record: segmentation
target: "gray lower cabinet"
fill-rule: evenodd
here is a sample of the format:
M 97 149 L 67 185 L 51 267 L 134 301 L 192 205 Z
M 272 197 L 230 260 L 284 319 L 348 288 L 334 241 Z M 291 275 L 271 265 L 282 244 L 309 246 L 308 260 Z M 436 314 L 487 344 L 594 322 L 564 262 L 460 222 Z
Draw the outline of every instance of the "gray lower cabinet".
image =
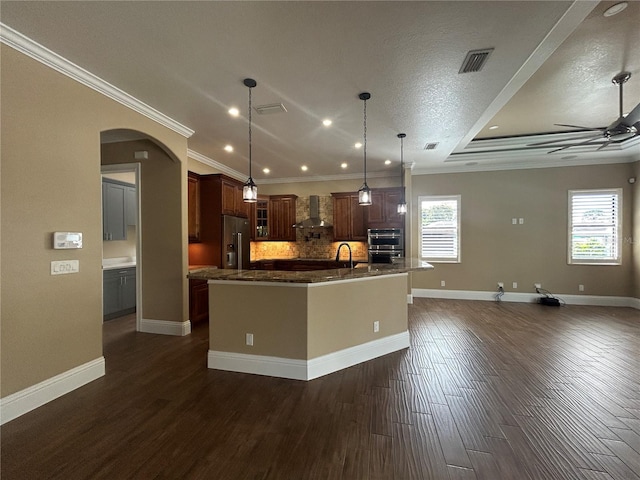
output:
M 135 267 L 107 270 L 103 270 L 103 320 L 109 320 L 127 314 L 135 312 L 136 308 L 136 278 Z

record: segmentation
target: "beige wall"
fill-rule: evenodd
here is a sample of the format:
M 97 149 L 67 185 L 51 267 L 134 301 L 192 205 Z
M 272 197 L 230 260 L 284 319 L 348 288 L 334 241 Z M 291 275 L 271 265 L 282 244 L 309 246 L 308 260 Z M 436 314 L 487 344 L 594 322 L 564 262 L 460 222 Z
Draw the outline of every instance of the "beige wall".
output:
M 631 245 L 632 243 L 634 272 L 634 288 L 633 297 L 640 299 L 640 185 L 640 161 L 633 163 L 632 174 L 629 176 L 635 178 L 636 182 L 630 186 L 633 193 L 633 233 L 630 237 L 626 237 Z
M 309 285 L 275 283 L 267 285 L 250 282 L 222 282 L 209 285 L 210 313 L 210 350 L 307 360 L 392 335 L 407 331 L 406 275 L 395 275 L 366 278 L 351 282 L 327 282 Z M 254 334 L 254 346 L 246 346 L 245 333 Z M 380 322 L 380 330 L 377 334 L 373 332 L 373 324 L 376 320 Z
M 495 291 L 497 281 L 504 282 L 506 291 L 534 293 L 533 283 L 542 283 L 543 288 L 558 294 L 579 294 L 578 285 L 583 283 L 586 295 L 632 296 L 633 267 L 631 242 L 623 242 L 622 266 L 567 265 L 567 211 L 568 189 L 623 188 L 623 238 L 630 238 L 632 234 L 632 188 L 628 181 L 634 169 L 633 163 L 608 165 L 412 176 L 412 201 L 417 208 L 418 197 L 422 195 L 461 194 L 461 264 L 436 263 L 434 271 L 413 273 L 413 288 L 440 289 L 440 280 L 446 281 L 446 290 Z M 414 208 L 411 217 L 412 229 L 417 236 L 418 209 Z M 524 218 L 524 225 L 512 225 L 510 220 L 514 218 Z M 411 252 L 415 256 L 419 255 L 416 241 Z M 512 282 L 518 282 L 518 290 L 512 290 Z
M 184 166 L 181 162 L 173 160 L 165 151 L 149 140 L 137 140 L 124 142 L 103 144 L 101 148 L 101 160 L 103 165 L 135 162 L 134 151 L 148 151 L 148 158 L 140 161 L 140 190 L 141 198 L 140 211 L 142 219 L 141 229 L 142 243 L 140 258 L 142 269 L 142 317 L 149 320 L 186 321 L 188 317 L 188 304 L 182 300 L 188 296 L 183 276 L 178 273 L 182 271 L 183 232 L 180 228 L 183 214 L 181 202 L 177 201 L 182 195 L 183 185 L 181 172 Z
M 258 186 L 258 194 L 263 195 L 290 194 L 294 194 L 300 197 L 307 197 L 310 195 L 316 195 L 325 196 L 335 192 L 356 192 L 362 185 L 362 179 L 356 179 L 354 180 L 334 180 L 307 182 L 299 182 L 264 184 L 258 180 L 254 180 Z M 396 176 L 381 178 L 368 178 L 367 183 L 370 188 L 400 187 L 400 178 Z
M 102 256 L 100 132 L 116 128 L 125 128 L 143 132 L 162 141 L 184 162 L 184 191 L 174 202 L 184 204 L 184 218 L 180 226 L 184 230 L 183 266 L 174 276 L 181 277 L 186 274 L 186 139 L 178 134 L 2 44 L 1 49 L 1 125 L 2 129 L 1 224 L 1 372 L 0 395 L 4 397 L 98 358 L 102 356 Z M 78 231 L 83 233 L 84 248 L 78 250 L 52 250 L 51 233 L 55 231 Z M 75 274 L 50 276 L 50 261 L 79 259 L 81 272 Z M 167 253 L 167 257 L 182 255 L 178 248 Z

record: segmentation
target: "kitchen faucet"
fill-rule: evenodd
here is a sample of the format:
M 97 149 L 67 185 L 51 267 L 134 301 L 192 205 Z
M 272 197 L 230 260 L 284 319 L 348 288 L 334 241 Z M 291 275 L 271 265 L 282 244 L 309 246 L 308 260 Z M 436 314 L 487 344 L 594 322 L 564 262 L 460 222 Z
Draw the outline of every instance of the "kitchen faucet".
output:
M 340 253 L 341 247 L 346 246 L 349 252 L 349 260 L 350 268 L 353 269 L 354 267 L 352 257 L 352 252 L 351 248 L 349 244 L 345 242 L 342 242 L 338 247 L 335 261 L 338 262 L 340 258 Z

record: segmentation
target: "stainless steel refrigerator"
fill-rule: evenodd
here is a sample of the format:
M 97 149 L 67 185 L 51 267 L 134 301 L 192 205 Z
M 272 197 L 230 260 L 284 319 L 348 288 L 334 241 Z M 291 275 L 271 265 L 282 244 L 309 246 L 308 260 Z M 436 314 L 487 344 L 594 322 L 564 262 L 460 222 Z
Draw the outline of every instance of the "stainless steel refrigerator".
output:
M 250 257 L 250 228 L 248 219 L 226 215 L 223 215 L 223 230 L 222 234 L 223 254 L 223 268 L 228 269 L 249 269 Z

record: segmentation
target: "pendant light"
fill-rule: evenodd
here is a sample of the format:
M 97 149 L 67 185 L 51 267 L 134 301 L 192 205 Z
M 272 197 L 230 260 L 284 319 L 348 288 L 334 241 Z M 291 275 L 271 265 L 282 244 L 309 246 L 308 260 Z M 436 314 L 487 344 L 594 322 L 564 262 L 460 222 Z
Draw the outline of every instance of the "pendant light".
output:
M 366 179 L 366 151 L 367 141 L 366 137 L 367 131 L 366 123 L 367 119 L 366 108 L 366 103 L 371 97 L 370 93 L 364 92 L 359 94 L 359 98 L 364 101 L 364 139 L 363 143 L 364 159 L 364 182 L 362 186 L 358 191 L 359 205 L 364 206 L 368 206 L 372 204 L 371 197 L 371 191 L 367 184 Z
M 397 206 L 397 212 L 399 215 L 403 215 L 407 213 L 407 205 L 405 199 L 404 176 L 403 146 L 403 141 L 406 136 L 407 135 L 403 133 L 399 133 L 396 137 L 400 138 L 401 144 L 401 161 L 400 165 L 401 183 L 401 199 Z
M 249 176 L 247 181 L 243 187 L 243 201 L 249 203 L 253 203 L 257 202 L 257 187 L 252 178 L 252 129 L 251 131 L 252 123 L 252 93 L 251 89 L 257 85 L 257 83 L 254 79 L 246 78 L 243 83 L 249 88 L 249 108 L 248 112 L 249 128 Z

